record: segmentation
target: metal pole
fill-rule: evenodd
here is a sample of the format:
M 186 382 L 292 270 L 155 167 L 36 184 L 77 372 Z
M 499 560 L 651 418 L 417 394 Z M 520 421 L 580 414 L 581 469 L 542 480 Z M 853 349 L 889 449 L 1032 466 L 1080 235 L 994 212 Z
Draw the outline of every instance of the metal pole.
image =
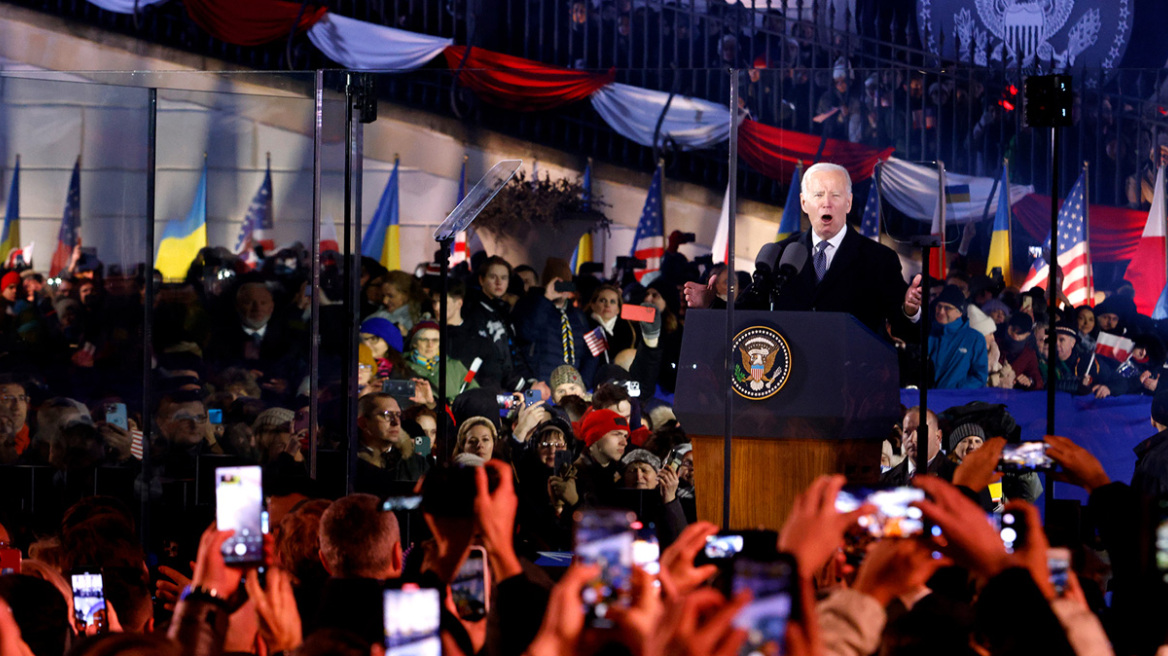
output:
M 448 330 L 447 308 L 448 304 L 449 270 L 449 254 L 455 239 L 451 237 L 438 240 L 439 246 L 439 258 L 441 281 L 441 292 L 439 302 L 439 328 L 440 334 L 438 396 L 435 400 L 438 413 L 437 428 L 437 437 L 444 447 L 446 463 L 453 459 L 454 442 L 449 439 L 449 428 L 445 411 L 447 395 L 447 390 Z
M 1059 131 L 1057 127 L 1051 127 L 1052 153 L 1051 220 L 1049 262 L 1047 290 L 1048 294 L 1047 367 L 1047 381 L 1045 381 L 1047 393 L 1046 434 L 1055 435 L 1055 396 L 1058 360 L 1057 347 L 1057 338 L 1054 319 L 1058 296 L 1056 285 L 1056 270 L 1058 262 L 1058 199 L 1060 195 L 1059 154 L 1060 156 Z M 1052 489 L 1047 489 L 1047 499 L 1053 494 Z M 1047 476 L 1048 486 L 1052 479 Z M 1076 376 L 1073 370 L 1070 375 Z
M 152 450 L 151 446 L 152 430 L 152 347 L 153 315 L 155 294 L 154 263 L 156 182 L 157 126 L 158 93 L 156 88 L 150 88 L 148 92 L 147 119 L 146 206 L 145 256 L 143 269 L 145 289 L 143 305 L 142 420 L 142 475 L 145 482 L 140 496 L 140 535 L 142 544 L 149 549 L 149 498 Z
M 318 423 L 319 364 L 320 274 L 320 229 L 323 129 L 323 70 L 317 69 L 315 76 L 314 133 L 313 142 L 313 200 L 311 234 L 311 290 L 309 364 L 309 455 L 308 464 L 310 477 L 315 479 L 317 475 Z
M 921 346 L 919 392 L 919 404 L 916 472 L 922 475 L 926 474 L 928 467 L 927 422 L 928 400 L 928 391 L 931 381 L 928 374 L 929 368 L 929 342 L 930 322 L 928 296 L 930 287 L 930 260 L 932 245 L 927 242 L 922 249 L 922 289 L 923 295 L 921 317 L 919 322 Z M 922 448 L 922 430 L 925 437 L 925 444 Z
M 360 212 L 354 210 L 354 202 L 359 199 L 359 194 L 354 194 L 354 184 L 359 182 L 359 174 L 354 174 L 354 163 L 360 159 L 354 156 L 360 147 L 360 123 L 354 120 L 354 106 L 357 74 L 350 72 L 345 76 L 345 118 L 346 144 L 344 166 L 344 279 L 349 311 L 349 325 L 344 336 L 345 363 L 342 377 L 341 386 L 345 401 L 345 411 L 341 423 L 347 446 L 344 475 L 346 493 L 352 493 L 354 489 L 357 444 L 355 427 L 359 392 L 357 385 L 359 373 L 357 333 L 359 329 L 360 310 L 361 220 Z
M 737 140 L 737 116 L 738 88 L 736 83 L 738 71 L 730 68 L 731 83 L 730 87 L 729 110 L 730 129 L 728 179 L 728 203 L 729 209 L 727 241 L 728 249 L 726 261 L 728 294 L 727 298 L 726 327 L 726 372 L 730 371 L 729 356 L 734 336 L 734 306 L 736 290 L 735 256 L 736 234 Z M 725 398 L 723 456 L 723 491 L 722 526 L 724 530 L 730 530 L 732 453 L 733 412 L 734 392 L 732 386 L 726 385 Z

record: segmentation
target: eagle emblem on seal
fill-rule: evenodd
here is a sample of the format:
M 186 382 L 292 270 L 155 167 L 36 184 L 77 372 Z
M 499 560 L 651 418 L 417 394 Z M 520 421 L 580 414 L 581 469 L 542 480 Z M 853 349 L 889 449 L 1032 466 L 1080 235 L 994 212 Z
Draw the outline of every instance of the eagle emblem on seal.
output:
M 731 349 L 737 352 L 737 361 L 733 367 L 732 385 L 736 392 L 743 397 L 754 400 L 765 399 L 779 391 L 789 378 L 790 368 L 790 349 L 785 339 L 774 329 L 762 325 L 743 330 L 735 339 Z

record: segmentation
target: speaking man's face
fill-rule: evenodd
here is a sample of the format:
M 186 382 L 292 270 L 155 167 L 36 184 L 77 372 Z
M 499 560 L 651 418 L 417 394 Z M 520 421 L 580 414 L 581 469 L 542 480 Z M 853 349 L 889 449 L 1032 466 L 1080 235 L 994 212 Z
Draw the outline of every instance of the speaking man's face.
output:
M 852 195 L 848 190 L 848 181 L 842 172 L 828 170 L 815 172 L 807 178 L 806 193 L 800 193 L 802 210 L 808 215 L 814 233 L 822 239 L 830 239 L 839 233 L 844 227 L 847 214 L 851 209 Z

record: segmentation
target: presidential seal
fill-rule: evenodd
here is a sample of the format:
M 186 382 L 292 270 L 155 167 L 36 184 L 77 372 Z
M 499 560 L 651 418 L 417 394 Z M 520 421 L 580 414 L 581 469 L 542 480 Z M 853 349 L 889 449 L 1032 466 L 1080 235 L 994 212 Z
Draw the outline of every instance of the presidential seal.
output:
M 731 347 L 734 364 L 731 384 L 736 393 L 745 398 L 753 400 L 761 400 L 771 397 L 781 389 L 789 378 L 791 362 L 791 353 L 786 340 L 775 330 L 769 327 L 755 326 L 744 330 L 735 337 Z

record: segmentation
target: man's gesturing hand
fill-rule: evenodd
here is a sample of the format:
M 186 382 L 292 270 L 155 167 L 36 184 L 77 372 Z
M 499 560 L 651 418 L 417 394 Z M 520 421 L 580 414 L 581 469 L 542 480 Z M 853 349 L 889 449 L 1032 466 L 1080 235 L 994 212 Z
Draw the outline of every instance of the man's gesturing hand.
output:
M 921 309 L 922 302 L 921 275 L 917 274 L 913 279 L 905 295 L 904 306 L 904 311 L 907 316 L 912 317 Z

